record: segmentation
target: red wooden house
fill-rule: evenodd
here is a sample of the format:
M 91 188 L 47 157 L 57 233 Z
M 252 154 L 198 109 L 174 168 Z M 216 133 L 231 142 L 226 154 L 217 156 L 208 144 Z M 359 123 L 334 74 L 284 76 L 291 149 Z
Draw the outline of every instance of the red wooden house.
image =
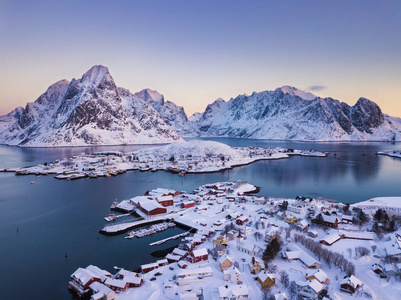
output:
M 241 216 L 236 219 L 236 224 L 238 225 L 242 225 L 246 224 L 249 220 L 246 216 Z
M 187 260 L 191 262 L 192 263 L 196 263 L 202 261 L 207 261 L 208 259 L 208 253 L 206 248 L 203 248 L 199 249 L 193 250 L 187 258 Z
M 165 196 L 161 196 L 157 197 L 157 201 L 160 205 L 164 207 L 173 206 L 173 201 L 174 203 L 173 197 L 171 195 L 167 195 Z
M 195 202 L 190 200 L 191 201 L 188 201 L 182 202 L 182 208 L 190 208 L 195 206 Z

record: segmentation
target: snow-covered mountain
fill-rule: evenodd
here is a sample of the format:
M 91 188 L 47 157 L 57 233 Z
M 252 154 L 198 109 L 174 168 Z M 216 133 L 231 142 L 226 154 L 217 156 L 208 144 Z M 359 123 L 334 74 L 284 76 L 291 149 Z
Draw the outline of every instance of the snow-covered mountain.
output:
M 196 123 L 202 137 L 235 137 L 265 139 L 282 139 L 331 141 L 392 140 L 401 140 L 401 131 L 396 118 L 385 117 L 376 103 L 361 97 L 353 107 L 332 98 L 320 98 L 292 87 L 284 86 L 273 91 L 255 92 L 251 95 L 241 95 L 227 102 L 219 98 L 207 107 L 204 113 Z
M 191 122 L 198 122 L 201 117 L 202 117 L 202 113 L 198 112 L 196 112 L 187 119 Z
M 23 107 L 18 107 L 6 115 L 0 116 L 0 133 L 8 128 L 19 119 L 24 110 Z
M 74 79 L 70 82 L 62 80 L 49 87 L 47 91 L 34 102 L 26 105 L 25 109 L 18 108 L 9 114 L 0 118 L 0 143 L 30 147 L 38 146 L 42 147 L 65 146 L 134 144 L 169 143 L 183 140 L 179 134 L 169 126 L 151 104 L 136 97 L 127 90 L 117 87 L 107 68 L 102 66 L 94 66 L 79 79 Z
M 183 107 L 177 105 L 170 101 L 165 101 L 164 96 L 156 91 L 149 89 L 145 89 L 141 91 L 134 94 L 135 98 L 148 103 L 162 116 L 164 120 L 170 127 L 178 132 L 181 136 L 186 137 L 195 137 L 199 135 L 197 131 L 197 127 L 192 125 L 192 123 L 188 121 L 188 119 Z

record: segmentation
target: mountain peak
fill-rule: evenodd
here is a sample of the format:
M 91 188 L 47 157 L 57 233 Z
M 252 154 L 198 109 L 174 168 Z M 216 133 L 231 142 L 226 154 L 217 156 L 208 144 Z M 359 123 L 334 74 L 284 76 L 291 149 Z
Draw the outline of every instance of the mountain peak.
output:
M 81 79 L 81 83 L 89 82 L 92 83 L 96 86 L 97 86 L 102 82 L 105 80 L 114 82 L 111 76 L 107 67 L 100 65 L 95 65 L 83 75 Z
M 301 98 L 305 100 L 312 100 L 316 98 L 317 98 L 317 96 L 311 93 L 305 91 L 286 85 L 276 89 L 276 91 L 281 91 L 286 94 L 299 96 Z
M 135 93 L 135 96 L 137 96 L 142 100 L 146 102 L 150 102 L 150 104 L 154 104 L 163 106 L 164 104 L 164 96 L 155 90 L 154 90 L 147 88 L 145 89 L 144 89 L 139 92 Z

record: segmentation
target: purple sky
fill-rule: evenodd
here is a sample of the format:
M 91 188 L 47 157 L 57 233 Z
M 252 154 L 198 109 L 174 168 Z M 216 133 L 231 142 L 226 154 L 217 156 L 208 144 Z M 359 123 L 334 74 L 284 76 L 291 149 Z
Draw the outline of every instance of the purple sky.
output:
M 118 85 L 135 92 L 145 88 L 155 89 L 177 104 L 183 106 L 188 114 L 202 110 L 219 96 L 227 100 L 240 94 L 273 89 L 283 85 L 290 85 L 302 89 L 314 88 L 312 92 L 321 97 L 329 96 L 353 105 L 359 97 L 366 97 L 378 103 L 384 112 L 401 117 L 401 1 L 237 1 L 233 0 L 193 1 L 138 1 L 14 1 L 2 0 L 0 6 L 0 114 L 7 113 L 16 107 L 33 101 L 53 83 L 61 79 L 78 78 L 92 66 L 98 63 L 107 66 Z

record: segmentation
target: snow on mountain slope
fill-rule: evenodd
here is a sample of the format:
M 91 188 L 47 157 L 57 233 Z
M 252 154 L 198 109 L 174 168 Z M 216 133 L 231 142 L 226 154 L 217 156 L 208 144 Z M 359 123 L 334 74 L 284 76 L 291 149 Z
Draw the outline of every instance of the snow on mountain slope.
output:
M 195 122 L 200 121 L 198 120 L 202 117 L 202 113 L 198 112 L 195 112 L 195 113 L 187 119 L 191 122 Z
M 388 123 L 396 130 L 401 133 L 401 118 L 393 117 L 390 116 L 386 114 L 384 116 Z
M 63 80 L 56 83 L 49 87 L 47 91 L 34 102 L 28 104 L 13 124 L 0 133 L 0 143 L 30 147 L 78 146 L 85 145 L 147 144 L 156 143 L 168 143 L 182 140 L 178 133 L 170 128 L 156 110 L 150 105 L 134 97 L 128 90 L 118 88 L 106 67 L 100 66 L 94 66 L 79 79 L 74 79 L 70 82 Z
M 162 116 L 164 120 L 170 127 L 178 132 L 181 136 L 188 137 L 194 137 L 198 136 L 197 127 L 192 125 L 192 123 L 188 121 L 188 119 L 183 107 L 177 105 L 170 101 L 164 101 L 164 96 L 156 91 L 148 89 L 146 89 L 134 94 L 134 98 L 135 97 L 143 101 L 148 103 Z
M 22 107 L 18 107 L 6 115 L 0 116 L 0 133 L 7 129 L 8 128 L 19 119 L 24 110 Z
M 305 100 L 312 100 L 316 98 L 317 96 L 311 93 L 303 91 L 294 87 L 288 86 L 281 86 L 283 87 L 276 89 L 279 90 L 280 90 L 286 94 L 288 94 L 298 96 L 301 98 Z
M 265 139 L 282 139 L 332 141 L 358 140 L 401 140 L 401 133 L 397 130 L 386 120 L 376 103 L 361 97 L 353 107 L 332 98 L 319 98 L 309 93 L 305 93 L 294 88 L 284 87 L 274 91 L 254 92 L 251 96 L 241 95 L 227 102 L 220 98 L 208 106 L 202 116 L 197 123 L 202 136 L 209 137 L 235 137 Z
M 194 157 L 210 157 L 217 156 L 215 157 L 223 156 L 227 159 L 228 158 L 231 160 L 236 160 L 244 157 L 243 153 L 227 145 L 218 142 L 210 141 L 198 141 L 194 140 L 196 141 L 173 143 L 168 145 L 155 148 L 151 148 L 141 149 L 131 153 L 133 154 L 141 159 L 143 158 L 152 157 L 156 156 L 156 158 L 166 160 L 173 156 L 177 159 L 191 155 Z

